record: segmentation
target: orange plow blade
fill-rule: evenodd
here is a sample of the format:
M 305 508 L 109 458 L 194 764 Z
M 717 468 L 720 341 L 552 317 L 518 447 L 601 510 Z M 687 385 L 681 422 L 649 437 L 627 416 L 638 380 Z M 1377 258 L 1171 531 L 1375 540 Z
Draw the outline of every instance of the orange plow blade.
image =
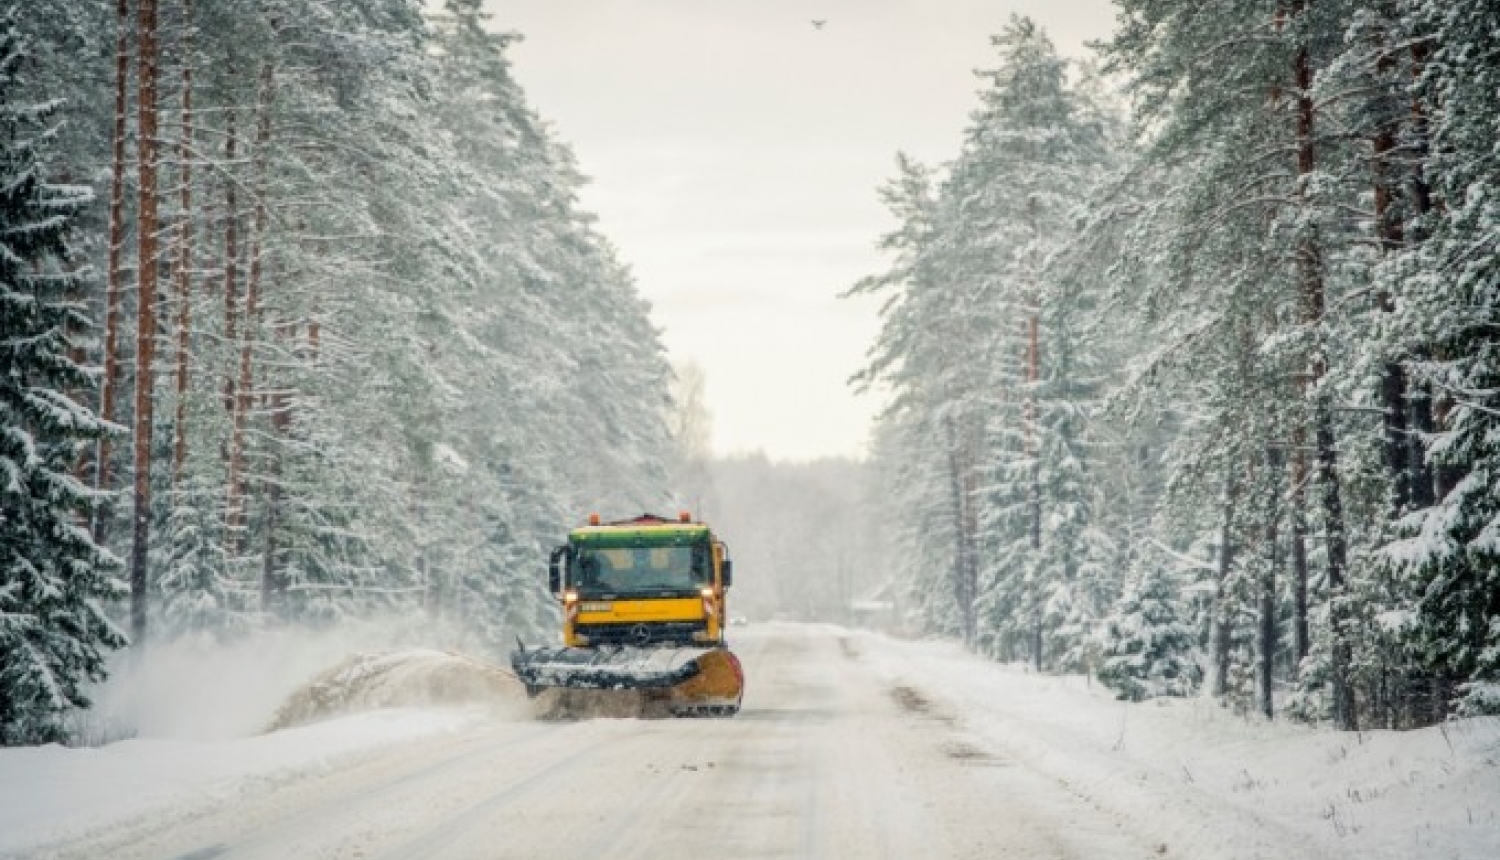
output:
M 713 649 L 697 658 L 700 670 L 697 675 L 666 690 L 668 708 L 675 716 L 731 716 L 739 711 L 744 689 L 744 674 L 738 658 L 727 649 Z

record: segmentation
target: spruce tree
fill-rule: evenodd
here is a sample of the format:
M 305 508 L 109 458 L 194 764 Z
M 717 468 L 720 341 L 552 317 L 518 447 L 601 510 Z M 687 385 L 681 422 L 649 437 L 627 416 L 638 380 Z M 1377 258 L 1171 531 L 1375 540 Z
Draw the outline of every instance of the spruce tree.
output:
M 117 560 L 94 543 L 86 526 L 95 498 L 75 473 L 85 446 L 112 431 L 81 402 L 94 380 L 73 352 L 88 322 L 79 299 L 85 277 L 68 245 L 71 218 L 91 199 L 88 189 L 49 184 L 45 176 L 46 149 L 54 135 L 58 103 L 31 91 L 25 74 L 29 45 L 16 26 L 16 6 L 0 17 L 0 573 L 0 744 L 61 740 L 63 717 L 72 709 L 86 706 L 85 684 L 103 677 L 106 653 L 126 640 L 106 615 L 105 602 L 121 595 Z
M 1500 51 L 1494 37 L 1500 25 L 1500 9 L 1479 0 L 1430 2 L 1415 3 L 1414 18 L 1433 34 L 1437 46 L 1423 72 L 1419 93 L 1425 103 L 1433 106 L 1431 173 L 1435 194 L 1444 205 L 1427 213 L 1418 226 L 1430 237 L 1401 260 L 1408 303 L 1404 308 L 1406 332 L 1427 346 L 1428 360 L 1413 362 L 1414 376 L 1437 392 L 1438 423 L 1426 446 L 1441 492 L 1435 503 L 1412 514 L 1404 523 L 1409 535 L 1387 550 L 1404 567 L 1415 603 L 1406 638 L 1435 686 L 1440 713 L 1450 696 L 1460 713 L 1500 713 L 1500 339 L 1496 336 L 1500 291 L 1500 152 L 1494 147 L 1500 127 L 1495 98 L 1500 82 Z
M 1117 692 L 1119 698 L 1136 701 L 1159 696 L 1186 696 L 1193 692 L 1202 674 L 1193 657 L 1197 639 L 1180 603 L 1180 585 L 1158 566 L 1150 565 L 1144 568 L 1140 580 L 1128 589 L 1105 621 L 1103 661 L 1098 673 L 1100 681 Z

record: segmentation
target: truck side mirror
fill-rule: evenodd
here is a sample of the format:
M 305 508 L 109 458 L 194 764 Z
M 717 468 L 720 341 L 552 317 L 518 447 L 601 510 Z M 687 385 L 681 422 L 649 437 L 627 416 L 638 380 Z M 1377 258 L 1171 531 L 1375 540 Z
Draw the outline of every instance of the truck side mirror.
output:
M 549 561 L 549 570 L 548 583 L 550 592 L 556 597 L 560 597 L 562 593 L 568 559 L 571 554 L 570 547 L 565 545 L 557 547 L 552 550 Z
M 733 563 L 731 559 L 725 558 L 722 562 L 722 574 L 723 584 L 726 588 L 732 585 L 733 575 Z

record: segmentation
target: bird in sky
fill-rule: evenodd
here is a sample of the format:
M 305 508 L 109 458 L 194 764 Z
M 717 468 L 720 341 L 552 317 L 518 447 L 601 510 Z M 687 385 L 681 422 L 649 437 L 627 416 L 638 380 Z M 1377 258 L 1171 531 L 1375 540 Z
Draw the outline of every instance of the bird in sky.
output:
M 815 19 L 811 21 L 811 23 L 815 29 L 821 30 L 827 22 L 826 20 L 821 20 Z

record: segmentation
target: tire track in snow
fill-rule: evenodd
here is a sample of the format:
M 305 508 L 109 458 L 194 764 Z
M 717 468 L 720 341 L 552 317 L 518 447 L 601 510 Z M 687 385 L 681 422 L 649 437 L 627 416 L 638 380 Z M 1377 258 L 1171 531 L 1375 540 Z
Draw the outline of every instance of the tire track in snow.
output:
M 376 860 L 410 860 L 414 858 L 434 858 L 488 820 L 498 808 L 574 772 L 580 763 L 594 756 L 597 750 L 613 742 L 614 738 L 606 734 L 590 744 L 579 748 L 559 759 L 548 760 L 542 768 L 509 783 L 428 830 L 426 835 L 407 840 L 395 847 L 376 855 Z
M 360 807 L 375 805 L 423 782 L 441 782 L 451 774 L 474 766 L 475 760 L 524 744 L 558 730 L 558 726 L 541 726 L 517 736 L 508 737 L 485 744 L 479 749 L 461 751 L 393 779 L 371 786 L 363 786 L 317 802 L 276 822 L 276 830 L 261 832 L 249 839 L 212 845 L 182 854 L 171 860 L 206 860 L 210 858 L 230 860 L 237 857 L 252 856 L 269 848 L 271 856 L 276 856 L 275 850 L 282 834 L 289 831 L 306 831 L 316 824 L 346 815 Z
M 474 737 L 429 736 L 335 757 L 332 761 L 248 781 L 229 798 L 208 795 L 181 799 L 174 805 L 150 811 L 133 820 L 110 824 L 79 834 L 61 842 L 35 848 L 27 857 L 54 860 L 93 860 L 100 857 L 193 860 L 252 854 L 272 843 L 288 826 L 323 818 L 341 804 L 350 805 L 358 798 L 377 798 L 409 784 L 447 775 L 478 755 L 485 755 L 532 740 L 549 729 L 529 727 L 522 735 L 493 739 L 474 750 Z M 393 769 L 399 771 L 395 779 L 373 784 L 365 782 L 340 792 L 339 788 L 368 774 Z M 317 795 L 302 806 L 288 809 L 289 805 L 331 783 L 336 793 L 331 801 Z M 431 761 L 435 744 L 443 754 L 456 744 L 466 747 L 435 762 Z M 225 812 L 234 813 L 226 828 Z M 193 833 L 205 831 L 206 835 L 195 839 Z

